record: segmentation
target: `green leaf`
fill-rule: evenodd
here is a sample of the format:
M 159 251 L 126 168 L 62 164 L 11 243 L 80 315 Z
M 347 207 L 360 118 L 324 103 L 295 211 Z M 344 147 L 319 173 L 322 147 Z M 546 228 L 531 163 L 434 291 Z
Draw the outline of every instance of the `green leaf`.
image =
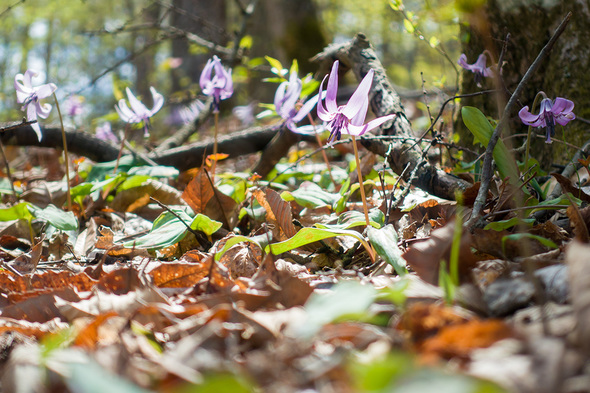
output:
M 187 223 L 192 229 L 202 231 L 208 235 L 212 234 L 222 226 L 222 223 L 212 220 L 208 217 L 202 214 L 198 214 L 193 218 L 187 214 L 183 209 L 171 209 L 178 215 L 176 216 L 168 211 L 161 214 L 154 222 L 152 229 L 149 233 L 138 238 L 132 241 L 129 241 L 123 244 L 124 247 L 133 247 L 149 249 L 158 249 L 171 246 L 182 240 L 186 235 L 188 231 L 184 223 Z
M 490 123 L 483 113 L 475 107 L 465 106 L 461 110 L 462 117 L 465 124 L 478 142 L 486 147 L 494 131 L 494 127 Z M 508 177 L 511 184 L 516 185 L 520 185 L 519 174 L 515 159 L 514 158 L 502 140 L 498 140 L 493 152 L 493 157 L 499 172 L 503 178 Z
M 128 172 L 129 175 L 142 175 L 154 177 L 159 178 L 176 178 L 179 174 L 179 170 L 173 167 L 169 166 L 139 166 L 131 168 Z
M 265 56 L 265 59 L 268 61 L 272 68 L 273 68 L 277 71 L 276 72 L 280 73 L 283 71 L 283 67 L 280 61 L 276 59 L 269 56 Z M 277 74 L 280 76 L 283 76 L 279 74 Z M 274 69 L 273 72 L 275 72 Z
M 395 230 L 392 225 L 387 225 L 379 229 L 372 227 L 367 227 L 367 234 L 371 243 L 378 255 L 382 257 L 386 262 L 393 266 L 398 275 L 402 276 L 407 274 L 406 263 L 404 259 L 402 258 L 400 249 L 397 246 L 398 238 Z
M 11 221 L 15 220 L 22 219 L 26 220 L 30 222 L 34 217 L 28 208 L 34 206 L 27 202 L 22 202 L 9 208 L 4 209 L 0 209 L 0 221 Z
M 406 19 L 404 19 L 403 24 L 407 32 L 411 34 L 414 33 L 415 29 L 414 25 L 413 24 L 410 20 Z
M 150 178 L 150 176 L 146 175 L 135 175 L 127 178 L 118 188 L 119 191 L 123 191 L 144 185 Z
M 252 36 L 248 35 L 245 35 L 240 41 L 239 46 L 240 48 L 249 49 L 251 48 L 253 43 L 253 39 Z
M 35 206 L 31 205 L 29 209 L 33 215 L 37 218 L 41 219 L 48 222 L 56 228 L 65 231 L 70 231 L 78 229 L 78 222 L 73 212 L 67 212 L 60 209 L 53 205 L 48 205 L 45 209 L 41 209 Z
M 535 223 L 535 219 L 522 219 L 522 220 L 517 217 L 514 217 L 508 220 L 504 220 L 490 223 L 485 226 L 484 230 L 490 230 L 500 231 L 522 224 L 522 225 L 531 226 Z
M 287 240 L 267 246 L 265 250 L 267 252 L 271 252 L 276 255 L 289 251 L 302 246 L 308 244 L 325 239 L 340 236 L 350 236 L 360 241 L 367 250 L 370 250 L 370 246 L 364 238 L 358 232 L 351 230 L 337 229 L 333 228 L 329 229 L 315 228 L 308 228 L 301 228 L 294 236 Z
M 304 307 L 308 317 L 298 326 L 297 333 L 305 338 L 310 338 L 320 330 L 325 324 L 345 319 L 360 319 L 366 312 L 375 299 L 377 292 L 372 285 L 362 285 L 357 281 L 351 280 L 340 282 L 333 286 L 331 291 L 327 293 L 318 293 L 314 292 L 307 301 Z
M 225 252 L 235 245 L 242 242 L 250 242 L 254 244 L 255 244 L 262 249 L 262 248 L 259 243 L 255 240 L 251 238 L 245 236 L 237 235 L 239 236 L 234 236 L 228 239 L 225 244 L 223 248 L 215 254 L 215 261 L 219 261 Z
M 339 201 L 341 197 L 340 194 L 334 194 L 326 192 L 319 186 L 314 183 L 308 183 L 305 188 L 301 187 L 291 192 L 284 192 L 280 195 L 288 198 L 290 194 L 298 204 L 304 207 L 313 208 L 327 206 L 331 206 Z

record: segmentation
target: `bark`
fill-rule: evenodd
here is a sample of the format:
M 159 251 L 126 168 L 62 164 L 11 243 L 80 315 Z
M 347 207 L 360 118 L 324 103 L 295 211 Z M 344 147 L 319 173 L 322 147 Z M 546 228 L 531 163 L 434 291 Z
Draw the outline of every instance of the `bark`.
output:
M 485 8 L 475 9 L 468 17 L 469 24 L 464 25 L 461 36 L 469 38 L 463 42 L 463 49 L 471 64 L 484 49 L 489 50 L 497 58 L 502 45 L 501 41 L 509 32 L 511 36 L 504 59 L 503 78 L 508 89 L 512 92 L 541 49 L 547 42 L 567 12 L 572 10 L 573 14 L 566 30 L 557 42 L 549 56 L 525 88 L 520 98 L 520 107 L 527 105 L 531 107 L 536 94 L 543 90 L 549 98 L 564 97 L 575 102 L 575 114 L 579 117 L 586 118 L 590 117 L 590 96 L 587 91 L 590 84 L 590 52 L 587 48 L 590 37 L 588 22 L 590 18 L 590 6 L 587 1 L 565 1 L 509 0 L 511 1 L 489 0 Z M 550 163 L 565 163 L 575 152 L 557 143 L 546 145 L 541 138 L 535 138 L 531 152 L 532 157 L 536 157 L 545 169 L 550 169 Z M 581 121 L 572 121 L 564 128 L 557 126 L 555 137 L 581 147 L 587 138 L 585 134 L 587 126 Z M 489 116 L 498 118 L 498 105 L 494 96 L 481 96 L 461 100 L 462 105 L 476 106 Z M 527 132 L 527 127 L 521 123 L 515 111 L 503 136 Z M 472 74 L 464 71 L 461 89 L 464 93 L 477 91 Z M 473 138 L 460 119 L 455 123 L 464 145 L 470 145 Z M 487 87 L 494 88 L 492 80 L 485 80 Z M 503 95 L 501 100 L 505 103 L 507 96 Z M 545 133 L 540 128 L 536 133 Z M 538 107 L 533 111 L 538 114 Z

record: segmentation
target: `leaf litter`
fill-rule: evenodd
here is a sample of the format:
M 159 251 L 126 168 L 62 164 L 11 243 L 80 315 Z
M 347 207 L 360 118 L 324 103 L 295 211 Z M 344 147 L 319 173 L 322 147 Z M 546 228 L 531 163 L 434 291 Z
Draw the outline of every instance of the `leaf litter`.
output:
M 271 185 L 241 174 L 218 174 L 215 185 L 205 167 L 169 178 L 146 175 L 138 169 L 109 182 L 99 177 L 77 185 L 77 210 L 69 214 L 50 203 L 62 197 L 31 200 L 1 211 L 0 344 L 2 349 L 1 384 L 5 391 L 90 391 L 91 383 L 105 390 L 181 392 L 216 386 L 221 391 L 389 391 L 420 392 L 436 383 L 455 387 L 455 392 L 552 391 L 546 387 L 583 386 L 589 353 L 588 342 L 588 210 L 575 200 L 586 196 L 568 180 L 553 176 L 574 195 L 553 220 L 534 225 L 511 213 L 496 216 L 489 228 L 458 234 L 456 222 L 469 215 L 470 194 L 462 208 L 414 189 L 399 207 L 387 212 L 382 190 L 368 179 L 371 227 L 367 228 L 353 188 L 322 188 L 305 175 Z M 495 201 L 490 193 L 489 204 L 506 207 L 506 198 Z

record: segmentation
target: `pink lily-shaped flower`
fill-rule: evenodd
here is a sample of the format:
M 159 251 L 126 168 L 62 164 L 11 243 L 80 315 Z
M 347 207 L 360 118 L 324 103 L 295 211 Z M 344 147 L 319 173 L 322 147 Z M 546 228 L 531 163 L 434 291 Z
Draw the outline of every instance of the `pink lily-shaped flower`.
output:
M 97 138 L 106 142 L 119 143 L 119 141 L 118 137 L 114 134 L 112 130 L 111 125 L 109 122 L 105 122 L 99 126 L 97 126 L 95 130 Z
M 374 71 L 371 69 L 363 79 L 351 97 L 346 105 L 338 106 L 336 100 L 338 85 L 338 70 L 339 62 L 335 61 L 329 76 L 325 100 L 325 108 L 322 102 L 324 82 L 328 76 L 324 77 L 320 89 L 319 95 L 322 99 L 318 100 L 317 111 L 318 117 L 323 121 L 327 123 L 327 126 L 331 133 L 328 141 L 340 140 L 342 131 L 350 135 L 359 136 L 379 126 L 389 120 L 395 117 L 395 115 L 382 116 L 364 124 L 369 104 L 369 94 L 372 82 Z
M 308 115 L 318 102 L 319 94 L 313 97 L 303 104 L 300 103 L 300 97 L 302 89 L 302 81 L 298 77 L 296 73 L 292 72 L 288 81 L 282 82 L 278 87 L 275 94 L 274 103 L 276 112 L 284 121 L 284 125 L 293 132 L 307 134 L 310 127 L 302 127 L 298 128 L 296 124 Z
M 574 103 L 568 99 L 557 97 L 553 102 L 550 98 L 545 98 L 541 101 L 539 114 L 535 115 L 530 112 L 528 106 L 523 107 L 519 112 L 519 117 L 524 124 L 534 127 L 546 127 L 546 143 L 552 143 L 551 137 L 555 135 L 555 123 L 565 126 L 570 121 L 576 118 L 574 112 L 573 114 Z
M 55 84 L 51 83 L 45 84 L 37 87 L 33 87 L 31 81 L 32 77 L 39 75 L 35 70 L 27 70 L 24 75 L 19 73 L 15 77 L 14 87 L 16 88 L 17 102 L 23 104 L 21 110 L 26 111 L 27 115 L 27 121 L 36 121 L 38 116 L 46 120 L 53 106 L 47 103 L 42 105 L 39 100 L 49 97 L 56 91 L 57 87 Z M 38 123 L 33 123 L 31 126 L 36 133 L 40 142 L 42 138 L 42 135 L 40 127 Z
M 233 93 L 232 69 L 227 70 L 223 67 L 220 60 L 217 56 L 213 56 L 213 58 L 209 59 L 202 72 L 200 78 L 200 87 L 205 95 L 213 97 L 213 111 L 218 113 L 220 101 L 231 97 Z
M 162 108 L 164 101 L 163 96 L 156 91 L 154 87 L 150 87 L 154 105 L 150 111 L 147 107 L 136 98 L 129 88 L 126 88 L 126 92 L 131 108 L 128 107 L 125 100 L 121 99 L 115 107 L 116 110 L 122 120 L 127 123 L 144 123 L 144 129 L 145 137 L 149 137 L 149 132 L 150 118 Z
M 467 57 L 465 54 L 461 54 L 458 63 L 461 67 L 474 73 L 475 77 L 475 81 L 477 86 L 481 87 L 481 83 L 484 77 L 489 77 L 493 75 L 490 67 L 486 67 L 486 63 L 487 61 L 485 53 L 481 53 L 478 57 L 477 61 L 473 64 L 467 64 Z

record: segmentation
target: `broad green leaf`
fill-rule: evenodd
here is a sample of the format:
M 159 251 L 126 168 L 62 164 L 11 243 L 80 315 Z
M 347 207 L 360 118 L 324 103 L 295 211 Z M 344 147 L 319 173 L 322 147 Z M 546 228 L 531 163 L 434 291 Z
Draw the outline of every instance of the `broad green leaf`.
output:
M 225 252 L 235 245 L 242 242 L 250 242 L 257 245 L 258 246 L 262 249 L 262 248 L 259 243 L 255 240 L 251 238 L 245 236 L 237 235 L 239 236 L 234 236 L 228 239 L 225 244 L 223 248 L 215 254 L 215 261 L 219 261 Z
M 358 232 L 351 230 L 337 229 L 333 228 L 329 229 L 315 228 L 308 228 L 301 228 L 294 236 L 287 240 L 267 246 L 265 250 L 267 252 L 271 252 L 276 255 L 289 251 L 302 246 L 308 244 L 325 239 L 340 236 L 350 236 L 360 241 L 367 250 L 370 250 L 370 246 L 364 238 Z
M 465 124 L 478 142 L 486 147 L 494 131 L 494 129 L 483 113 L 475 107 L 466 106 L 461 109 L 462 118 Z M 518 169 L 514 158 L 502 140 L 498 140 L 493 152 L 493 157 L 502 178 L 509 178 L 511 184 L 516 185 L 520 184 Z
M 338 194 L 334 194 L 326 192 L 320 187 L 314 183 L 307 184 L 305 188 L 299 188 L 291 192 L 283 192 L 281 195 L 284 199 L 289 197 L 289 194 L 300 205 L 304 207 L 311 208 L 326 206 L 331 206 L 339 201 L 342 195 Z
M 251 48 L 253 43 L 253 39 L 251 35 L 246 35 L 240 40 L 239 47 L 242 48 L 249 49 Z
M 188 231 L 184 223 L 187 223 L 192 229 L 201 231 L 209 235 L 218 230 L 222 225 L 222 223 L 215 221 L 204 215 L 198 214 L 193 218 L 181 209 L 173 209 L 177 216 L 168 211 L 161 214 L 154 222 L 152 230 L 147 234 L 136 239 L 123 244 L 124 247 L 135 247 L 149 249 L 157 249 L 171 246 L 182 240 L 186 235 Z
M 361 319 L 375 299 L 377 292 L 372 285 L 362 285 L 357 281 L 351 280 L 349 281 L 342 281 L 333 286 L 331 291 L 327 293 L 313 293 L 308 300 L 304 307 L 307 317 L 298 327 L 297 332 L 302 337 L 307 338 L 311 337 L 319 331 L 325 324 L 345 319 Z
M 150 178 L 150 176 L 144 175 L 135 175 L 127 178 L 118 188 L 119 191 L 122 191 L 141 186 L 145 184 Z
M 9 208 L 0 209 L 0 221 L 11 221 L 15 220 L 22 219 L 26 220 L 30 222 L 34 217 L 28 208 L 34 206 L 27 202 L 21 202 Z
M 32 205 L 28 208 L 36 218 L 38 218 L 48 222 L 56 228 L 65 231 L 70 231 L 78 229 L 78 222 L 73 212 L 67 212 L 58 208 L 53 205 L 48 205 L 45 209 L 41 209 Z
M 130 169 L 128 172 L 129 176 L 136 175 L 143 175 L 160 178 L 174 178 L 178 177 L 179 173 L 178 169 L 170 166 L 138 166 Z
M 402 276 L 407 274 L 406 263 L 401 254 L 401 250 L 397 247 L 398 239 L 395 229 L 392 225 L 387 225 L 379 229 L 372 227 L 367 227 L 367 234 L 371 243 L 378 255 L 382 257 L 386 262 L 393 266 L 398 275 Z
M 484 229 L 487 230 L 492 229 L 490 230 L 501 231 L 513 227 L 520 224 L 528 226 L 532 226 L 536 219 L 522 219 L 522 220 L 517 217 L 510 218 L 512 219 L 493 222 L 487 224 Z
M 414 33 L 415 29 L 414 25 L 413 24 L 410 20 L 406 19 L 404 19 L 403 22 L 403 24 L 407 32 L 411 34 Z

